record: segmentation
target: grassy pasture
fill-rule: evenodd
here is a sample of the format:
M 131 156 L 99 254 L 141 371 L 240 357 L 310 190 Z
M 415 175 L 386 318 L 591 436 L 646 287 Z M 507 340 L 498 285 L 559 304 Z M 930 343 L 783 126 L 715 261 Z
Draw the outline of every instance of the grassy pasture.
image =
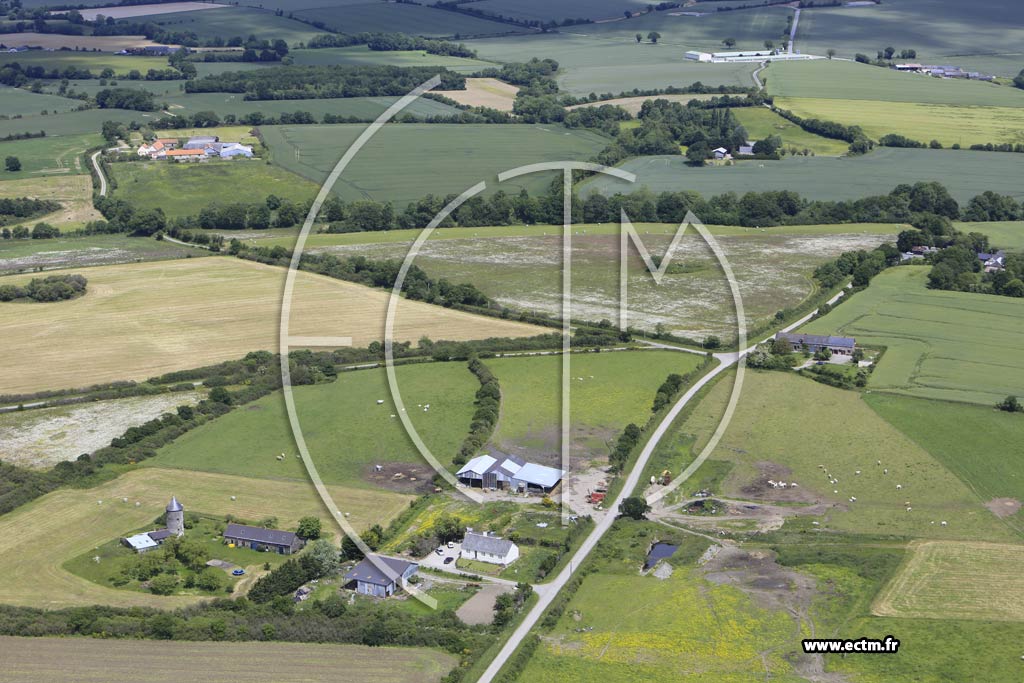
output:
M 102 137 L 98 134 L 48 137 L 0 142 L 0 156 L 16 156 L 21 162 L 21 170 L 17 172 L 3 172 L 0 181 L 36 179 L 44 179 L 54 176 L 83 174 L 88 173 L 87 162 L 82 155 L 89 148 L 102 143 Z
M 154 119 L 160 115 L 156 112 L 142 112 L 117 109 L 91 109 L 43 116 L 27 116 L 17 119 L 0 120 L 0 136 L 20 133 L 45 131 L 48 137 L 80 136 L 87 134 L 94 135 L 96 140 L 102 140 L 99 135 L 104 121 L 110 120 L 126 123 L 133 121 L 144 123 L 149 119 Z M 6 146 L 14 143 L 5 141 L 0 146 Z
M 856 157 L 786 157 L 779 161 L 741 161 L 732 166 L 689 167 L 683 156 L 654 156 L 626 160 L 621 167 L 638 175 L 637 185 L 645 185 L 654 192 L 684 189 L 695 190 L 706 197 L 730 191 L 796 190 L 805 198 L 828 200 L 854 199 L 889 193 L 895 186 L 908 181 L 939 181 L 961 203 L 986 190 L 1024 198 L 1016 179 L 1024 168 L 1023 155 L 947 150 L 876 148 L 872 153 Z M 596 176 L 577 185 L 583 196 L 595 191 L 610 195 L 622 190 L 623 182 L 607 177 Z
M 365 470 L 378 463 L 426 464 L 397 418 L 389 417 L 396 412 L 383 368 L 343 373 L 335 383 L 294 388 L 296 409 L 310 453 L 324 481 L 362 488 L 373 486 L 364 480 Z M 298 454 L 280 391 L 187 434 L 160 450 L 157 457 L 145 462 L 146 466 L 179 468 L 270 479 L 305 481 L 308 476 Z M 467 432 L 473 414 L 472 399 L 479 385 L 464 363 L 446 363 L 400 366 L 397 370 L 398 385 L 410 417 L 426 443 L 442 463 L 448 464 Z M 430 404 L 429 413 L 416 406 L 420 404 Z M 280 453 L 287 454 L 284 462 L 274 459 Z M 385 404 L 377 406 L 377 399 L 385 399 Z
M 927 541 L 913 543 L 908 557 L 898 574 L 876 599 L 871 611 L 878 616 L 888 616 L 945 619 L 970 619 L 1024 622 L 1024 577 L 1019 570 L 1024 557 L 1024 546 L 1016 545 L 965 542 Z
M 0 393 L 35 391 L 47 388 L 84 386 L 98 382 L 125 379 L 141 379 L 171 371 L 240 357 L 249 351 L 278 349 L 281 296 L 286 270 L 226 257 L 105 266 L 84 270 L 90 286 L 85 297 L 53 304 L 9 304 L 0 309 L 0 324 L 4 329 L 5 353 L 0 363 Z M 302 272 L 296 280 L 290 331 L 296 335 L 350 334 L 355 345 L 362 346 L 381 339 L 389 292 Z M 396 314 L 395 339 L 415 341 L 425 334 L 434 339 L 462 340 L 498 336 L 531 336 L 547 330 L 493 318 L 485 318 L 403 299 Z M 76 341 L 70 346 L 48 343 L 55 335 Z M 10 282 L 23 283 L 29 276 L 10 276 Z
M 1024 142 L 1024 107 L 994 107 L 978 106 L 971 101 L 961 105 L 896 102 L 872 100 L 851 100 L 779 97 L 775 101 L 776 105 L 805 118 L 816 118 L 861 126 L 867 135 L 876 139 L 890 133 L 897 133 L 926 144 L 935 139 L 947 147 L 957 143 L 966 148 L 973 144 L 1005 142 L 1014 143 Z
M 637 11 L 644 11 L 649 4 L 641 0 L 562 0 L 556 4 L 542 0 L 483 0 L 477 4 L 476 9 L 493 15 L 509 17 L 521 20 L 548 22 L 552 21 L 560 22 L 565 19 L 573 19 L 584 18 L 593 20 L 622 18 L 626 10 Z
M 430 54 L 424 51 L 379 51 L 371 50 L 363 44 L 349 47 L 297 50 L 291 53 L 295 64 L 304 65 L 364 65 L 379 64 L 403 67 L 428 66 L 440 67 L 459 72 L 473 72 L 496 65 L 492 62 L 454 56 Z
M 330 30 L 350 33 L 371 32 L 394 32 L 433 37 L 447 37 L 481 35 L 493 35 L 527 32 L 524 28 L 467 15 L 414 4 L 371 2 L 324 6 L 321 2 L 317 7 L 293 11 L 295 15 L 306 21 L 322 21 Z
M 823 530 L 956 540 L 1013 541 L 1017 536 L 983 506 L 986 501 L 944 467 L 942 463 L 872 410 L 857 392 L 834 389 L 794 375 L 777 372 L 747 372 L 736 411 L 712 458 L 735 464 L 722 486 L 723 495 L 744 499 L 752 495 L 743 488 L 766 477 L 761 474 L 762 463 L 773 463 L 789 469 L 791 480 L 798 483 L 804 495 L 836 504 L 820 522 Z M 696 437 L 692 452 L 700 452 L 718 423 L 732 386 L 731 380 L 717 383 L 679 429 Z M 839 484 L 832 486 L 818 465 L 824 465 Z M 949 525 L 943 528 L 939 521 L 948 519 Z M 909 499 L 912 512 L 904 510 Z
M 244 100 L 242 95 L 227 93 L 178 93 L 168 97 L 169 110 L 176 114 L 188 114 L 206 110 L 216 111 L 220 116 L 230 115 L 243 116 L 252 112 L 260 112 L 267 116 L 274 116 L 299 110 L 309 112 L 319 119 L 328 113 L 343 116 L 355 116 L 369 120 L 373 120 L 398 99 L 397 97 L 361 97 L 303 100 Z M 454 107 L 429 99 L 418 99 L 404 111 L 410 114 L 422 116 L 448 115 L 458 113 Z
M 60 50 L 65 47 L 74 50 L 88 51 L 97 50 L 108 52 L 114 52 L 126 48 L 147 46 L 158 44 L 141 35 L 109 36 L 102 36 L 84 35 L 78 36 L 50 33 L 23 32 L 14 34 L 0 34 L 0 43 L 11 47 L 25 45 L 47 49 Z
M 243 519 L 262 519 L 269 515 L 277 516 L 281 529 L 294 528 L 300 516 L 315 515 L 328 520 L 328 514 L 312 486 L 306 482 L 275 481 L 180 470 L 148 468 L 127 472 L 114 480 L 90 489 L 60 489 L 0 517 L 0 567 L 6 579 L 0 586 L 0 603 L 50 608 L 96 604 L 173 608 L 196 602 L 197 596 L 159 596 L 104 587 L 72 574 L 62 567 L 63 563 L 132 530 L 149 524 L 162 513 L 171 494 L 177 496 L 188 509 L 216 516 L 231 514 Z M 394 493 L 337 486 L 329 486 L 333 499 L 350 515 L 349 520 L 358 530 L 387 521 L 406 507 L 411 497 Z M 51 542 L 57 535 L 62 539 L 60 543 Z
M 373 680 L 382 683 L 428 683 L 440 680 L 457 661 L 450 655 L 426 648 L 370 647 L 360 645 L 262 642 L 166 642 L 121 640 L 103 641 L 87 638 L 25 638 L 3 637 L 0 641 L 0 656 L 5 660 L 5 670 L 0 673 L 0 681 L 26 683 L 73 679 L 85 683 L 98 683 L 111 680 L 131 680 L 139 674 L 139 661 L 146 661 L 146 680 L 152 683 L 174 683 L 189 675 L 208 677 L 224 683 L 297 683 L 338 677 L 340 670 L 346 680 Z M 238 667 L 240 661 L 261 661 L 259 667 Z
M 111 175 L 117 184 L 111 196 L 127 200 L 140 209 L 162 209 L 169 218 L 198 214 L 200 209 L 210 204 L 235 202 L 262 203 L 270 193 L 299 202 L 304 202 L 314 197 L 318 188 L 312 183 L 287 171 L 257 159 L 249 160 L 236 159 L 210 161 L 202 163 L 178 163 L 164 160 L 110 164 Z
M 866 289 L 831 313 L 801 328 L 810 333 L 843 334 L 855 336 L 860 344 L 887 346 L 887 350 L 869 381 L 869 388 L 886 392 L 980 404 L 989 406 L 1011 394 L 1019 393 L 1024 380 L 1024 371 L 1014 360 L 1024 325 L 1024 302 L 1006 297 L 929 290 L 925 288 L 928 267 L 904 267 L 884 272 Z
M 9 117 L 31 115 L 38 115 L 44 110 L 50 113 L 64 112 L 71 111 L 82 105 L 81 101 L 53 95 L 34 93 L 24 89 L 5 86 L 0 86 L 0 99 L 3 103 L 0 107 L 0 113 Z
M 161 13 L 134 17 L 127 21 L 142 23 L 155 23 L 171 31 L 191 31 L 198 35 L 200 39 L 219 37 L 227 39 L 236 36 L 246 37 L 253 35 L 275 39 L 283 39 L 291 46 L 299 42 L 307 41 L 314 36 L 323 32 L 309 25 L 284 16 L 276 16 L 274 12 L 250 7 L 239 7 L 235 6 L 194 12 Z
M 666 351 L 640 351 L 572 355 L 569 380 L 573 457 L 588 459 L 607 457 L 609 444 L 629 422 L 641 424 L 646 421 L 657 388 L 670 373 L 686 374 L 696 368 L 700 359 L 697 355 Z M 502 413 L 493 441 L 497 448 L 505 452 L 556 454 L 560 451 L 561 356 L 488 359 L 487 364 L 497 376 L 502 388 Z
M 761 107 L 738 107 L 731 110 L 736 118 L 747 131 L 749 139 L 756 140 L 777 134 L 783 141 L 785 148 L 795 147 L 800 150 L 808 149 L 816 155 L 839 156 L 848 152 L 848 144 L 842 141 L 830 139 L 807 132 L 769 109 Z
M 40 220 L 45 221 L 63 230 L 77 229 L 89 221 L 101 219 L 102 215 L 92 206 L 93 183 L 89 175 L 69 175 L 37 176 L 23 179 L 0 182 L 0 197 L 29 197 L 55 200 L 61 203 L 62 208 L 53 213 L 23 223 L 33 225 Z M 0 259 L 2 259 L 5 245 L 0 245 Z M 19 224 L 11 222 L 11 226 Z M 4 268 L 0 264 L 0 272 Z
M 566 129 L 557 125 L 489 124 L 396 124 L 383 128 L 361 151 L 338 180 L 333 192 L 346 200 L 370 199 L 392 201 L 399 208 L 430 193 L 441 195 L 460 192 L 482 180 L 488 181 L 488 191 L 503 189 L 510 194 L 517 194 L 521 186 L 535 192 L 544 192 L 553 174 L 533 174 L 497 186 L 495 173 L 523 164 L 549 160 L 587 160 L 607 144 L 607 139 L 594 132 Z M 348 147 L 365 128 L 363 124 L 266 126 L 260 129 L 275 164 L 318 183 L 323 181 Z
M 173 259 L 209 255 L 208 251 L 183 246 L 164 241 L 118 235 L 92 235 L 84 237 L 66 237 L 44 240 L 16 240 L 0 241 L 0 275 L 36 270 L 40 268 L 47 270 L 86 266 L 109 265 L 119 263 Z M 0 189 L 4 191 L 6 183 L 2 183 Z
M 980 232 L 989 236 L 993 245 L 1011 251 L 1019 251 L 1024 250 L 1024 222 L 1018 221 L 994 221 L 992 222 L 979 222 L 975 223 L 969 222 L 958 223 L 957 228 L 965 232 Z
M 19 53 L 0 52 L 0 66 L 15 62 L 25 66 L 42 66 L 48 69 L 62 70 L 67 67 L 86 68 L 97 74 L 105 68 L 111 68 L 119 76 L 128 74 L 131 70 L 137 70 L 144 74 L 150 69 L 162 70 L 168 68 L 167 58 L 155 56 L 139 56 L 117 55 L 112 52 L 90 51 L 56 51 L 33 50 Z M 69 36 L 58 36 L 60 40 Z
M 1024 107 L 1024 92 L 1018 89 L 985 82 L 956 79 L 942 79 L 914 73 L 900 73 L 895 70 L 847 61 L 829 60 L 810 60 L 789 62 L 773 62 L 761 76 L 766 80 L 768 93 L 776 97 L 791 98 L 816 98 L 846 100 L 869 100 L 891 102 L 1008 107 Z M 802 14 L 800 28 L 803 24 L 803 17 L 814 12 Z
M 416 262 L 429 273 L 455 281 L 471 281 L 496 300 L 516 310 L 536 310 L 558 315 L 561 305 L 561 228 L 544 227 L 437 230 L 438 239 L 422 246 Z M 788 228 L 723 230 L 717 239 L 733 267 L 743 296 L 748 325 L 771 317 L 781 308 L 797 305 L 816 290 L 809 276 L 815 266 L 847 250 L 870 248 L 884 241 L 880 227 L 891 236 L 900 230 L 894 226 L 876 226 L 864 232 L 857 226 L 840 226 L 844 232 L 787 234 Z M 727 338 L 735 334 L 735 309 L 727 283 L 706 243 L 691 230 L 676 247 L 673 264 L 683 263 L 683 271 L 667 274 L 660 285 L 653 281 L 635 250 L 628 263 L 630 323 L 652 331 L 660 322 L 672 331 L 700 339 L 712 333 Z M 594 226 L 574 226 L 573 247 L 573 271 L 574 317 L 595 321 L 617 319 L 619 296 L 619 240 L 616 225 Z M 395 241 L 370 242 L 374 237 L 316 235 L 306 248 L 386 258 L 395 252 Z M 644 225 L 638 228 L 648 249 L 663 255 L 678 226 Z

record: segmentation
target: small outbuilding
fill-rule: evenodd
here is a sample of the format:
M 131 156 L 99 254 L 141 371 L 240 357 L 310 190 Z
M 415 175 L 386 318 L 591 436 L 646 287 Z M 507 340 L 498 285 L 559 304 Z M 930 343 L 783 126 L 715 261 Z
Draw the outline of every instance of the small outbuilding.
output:
M 409 579 L 415 574 L 419 567 L 418 563 L 381 555 L 370 555 L 362 560 L 345 575 L 346 582 L 354 582 L 356 593 L 378 597 L 388 597 L 394 594 L 399 588 L 405 589 Z

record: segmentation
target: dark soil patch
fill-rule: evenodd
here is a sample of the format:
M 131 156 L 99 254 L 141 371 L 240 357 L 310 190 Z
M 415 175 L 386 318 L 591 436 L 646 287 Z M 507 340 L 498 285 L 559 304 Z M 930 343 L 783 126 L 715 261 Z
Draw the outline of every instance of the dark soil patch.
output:
M 793 479 L 792 471 L 788 467 L 768 461 L 761 461 L 754 463 L 759 471 L 758 477 L 739 489 L 743 497 L 763 500 L 793 502 L 816 502 L 821 498 L 810 490 L 805 489 L 802 482 L 796 482 L 798 487 L 792 487 Z M 773 488 L 769 481 L 786 482 L 786 488 Z
M 433 469 L 424 464 L 417 463 L 383 462 L 368 465 L 364 468 L 363 475 L 364 480 L 374 485 L 385 489 L 402 493 L 422 494 L 431 492 L 435 488 L 432 479 L 435 473 Z

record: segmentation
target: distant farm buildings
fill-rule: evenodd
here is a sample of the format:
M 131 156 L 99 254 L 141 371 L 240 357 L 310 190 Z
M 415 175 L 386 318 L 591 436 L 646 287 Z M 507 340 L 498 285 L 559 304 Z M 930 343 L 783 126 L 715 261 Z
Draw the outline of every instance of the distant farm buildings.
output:
M 798 52 L 792 54 L 782 50 L 747 50 L 743 51 L 716 52 L 710 53 L 698 51 L 688 51 L 683 55 L 686 59 L 699 62 L 708 63 L 779 61 L 813 59 L 812 55 L 805 55 Z
M 1005 266 L 1005 253 L 1002 249 L 994 253 L 978 253 L 978 257 L 981 263 L 983 270 L 987 273 L 1004 270 Z
M 419 567 L 417 563 L 381 555 L 370 555 L 363 559 L 344 576 L 347 583 L 355 582 L 356 593 L 378 597 L 388 597 L 395 594 L 399 588 L 406 589 L 409 579 L 415 574 Z
M 789 343 L 794 350 L 805 350 L 811 353 L 815 353 L 826 348 L 834 354 L 841 355 L 852 355 L 856 346 L 855 338 L 836 336 L 778 332 L 775 337 L 776 340 L 783 340 Z
M 468 529 L 461 544 L 460 555 L 462 559 L 474 560 L 501 565 L 509 565 L 519 557 L 519 548 L 514 542 L 484 533 L 475 533 Z
M 563 470 L 526 462 L 517 456 L 498 454 L 498 458 L 487 455 L 480 455 L 470 460 L 458 471 L 456 475 L 463 484 L 471 487 L 518 492 L 535 492 L 548 493 L 558 485 L 564 474 Z
M 906 63 L 902 64 L 894 64 L 893 68 L 898 71 L 902 72 L 919 73 L 926 74 L 940 78 L 949 78 L 991 81 L 995 80 L 994 76 L 978 72 L 964 71 L 960 66 L 944 65 L 924 65 L 917 63 Z
M 159 138 L 148 144 L 144 143 L 137 150 L 137 155 L 157 159 L 167 159 L 181 162 L 188 161 L 204 161 L 211 158 L 231 159 L 237 157 L 251 158 L 253 154 L 252 147 L 238 142 L 223 142 L 216 136 L 195 136 L 190 138 L 179 148 L 179 140 L 174 138 Z
M 223 536 L 226 541 L 233 544 L 237 547 L 287 555 L 296 552 L 303 547 L 304 541 L 293 532 L 249 526 L 229 522 L 224 532 Z
M 157 548 L 168 538 L 172 536 L 181 537 L 184 533 L 184 509 L 180 502 L 174 496 L 165 508 L 165 528 L 121 538 L 122 544 L 141 554 Z

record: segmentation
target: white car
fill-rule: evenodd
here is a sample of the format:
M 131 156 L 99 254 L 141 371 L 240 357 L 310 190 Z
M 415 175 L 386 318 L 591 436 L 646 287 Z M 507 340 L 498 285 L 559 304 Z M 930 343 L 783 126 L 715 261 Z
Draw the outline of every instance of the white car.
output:
M 439 547 L 435 550 L 436 554 L 441 555 L 445 554 L 444 553 L 444 547 L 442 546 L 443 547 Z
M 450 540 L 447 544 L 447 546 L 449 549 L 453 549 L 455 547 L 455 543 L 451 541 Z

